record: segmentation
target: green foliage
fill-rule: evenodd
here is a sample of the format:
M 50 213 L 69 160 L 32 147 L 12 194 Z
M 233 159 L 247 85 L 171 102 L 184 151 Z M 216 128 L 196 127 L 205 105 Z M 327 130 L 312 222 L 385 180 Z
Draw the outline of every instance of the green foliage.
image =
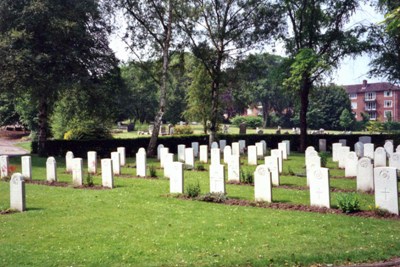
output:
M 179 135 L 188 135 L 193 134 L 193 129 L 189 126 L 191 125 L 178 125 L 180 126 L 175 126 L 175 130 L 174 134 Z
M 86 176 L 86 185 L 90 187 L 94 186 L 93 176 L 88 172 Z
M 253 128 L 262 127 L 262 119 L 261 117 L 249 116 L 235 116 L 235 117 L 231 119 L 233 125 L 239 126 L 242 123 L 246 123 L 247 127 Z
M 382 133 L 384 129 L 383 124 L 381 122 L 373 121 L 369 121 L 367 124 L 366 128 L 368 132 L 372 133 L 370 134 L 377 133 Z
M 201 189 L 199 181 L 197 181 L 197 183 L 192 184 L 188 184 L 185 189 L 186 195 L 191 198 L 195 198 L 199 196 L 201 192 Z
M 112 139 L 112 136 L 109 130 L 98 125 L 93 123 L 85 122 L 85 125 L 75 125 L 76 128 L 70 130 L 64 134 L 64 140 L 95 140 L 108 139 Z
M 217 203 L 223 203 L 228 199 L 226 195 L 222 193 L 208 193 L 204 195 L 200 195 L 197 199 L 201 201 Z
M 340 115 L 339 122 L 340 126 L 345 130 L 351 129 L 351 128 L 355 121 L 354 116 L 348 109 L 343 109 L 343 110 Z
M 245 172 L 242 168 L 240 171 L 240 182 L 246 184 L 253 184 L 254 180 L 253 173 L 249 172 Z
M 156 168 L 156 166 L 152 165 L 150 165 L 149 168 L 150 177 L 154 178 L 157 177 Z
M 360 203 L 358 198 L 356 194 L 352 193 L 347 193 L 349 194 L 338 194 L 336 198 L 338 203 L 339 208 L 344 212 L 347 213 L 351 213 L 355 212 L 360 211 Z
M 327 166 L 328 156 L 329 158 L 329 153 L 325 152 L 320 152 L 319 155 L 321 159 L 321 167 L 325 167 Z
M 206 171 L 206 169 L 204 165 L 200 163 L 195 165 L 195 169 L 198 171 Z

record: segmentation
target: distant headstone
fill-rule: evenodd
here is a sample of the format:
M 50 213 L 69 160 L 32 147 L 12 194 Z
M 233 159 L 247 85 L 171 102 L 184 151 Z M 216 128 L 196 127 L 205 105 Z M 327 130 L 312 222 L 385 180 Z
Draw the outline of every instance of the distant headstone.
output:
M 1 156 L 0 157 L 0 178 L 7 177 L 11 176 L 10 175 L 9 170 L 9 157 L 7 155 L 3 155 Z
M 267 153 L 267 144 L 265 140 L 261 140 L 260 143 L 262 143 L 263 147 L 263 152 L 265 156 Z M 290 154 L 289 152 L 288 154 Z
M 337 162 L 339 161 L 340 153 L 340 149 L 342 146 L 342 144 L 340 143 L 333 143 L 332 146 L 332 161 Z
M 168 124 L 168 133 L 169 135 L 173 135 L 174 131 L 173 128 L 174 128 L 172 124 Z
M 306 174 L 307 186 L 309 186 L 311 177 L 314 171 L 315 170 L 321 168 L 321 158 L 317 155 L 319 154 L 311 154 L 313 155 L 309 155 L 307 159 L 306 170 Z
M 146 177 L 147 162 L 146 153 L 144 149 L 143 150 L 139 150 L 136 154 L 136 176 L 142 177 Z
M 212 142 L 211 147 L 211 149 L 215 148 L 219 148 L 218 145 L 218 143 L 216 142 Z
M 224 169 L 224 165 L 219 164 L 215 165 L 210 164 L 210 193 L 224 193 L 225 195 L 225 182 Z
M 191 146 L 193 149 L 194 157 L 197 158 L 199 157 L 199 143 L 197 142 L 193 142 L 192 141 Z
M 322 152 L 326 152 L 326 139 L 319 139 L 319 151 Z
M 25 180 L 31 180 L 32 178 L 32 169 L 31 156 L 22 156 L 21 159 L 21 164 L 22 174 Z
M 230 161 L 228 163 L 228 180 L 231 181 L 235 181 L 239 182 L 240 180 L 240 160 L 239 156 L 235 155 L 233 155 L 230 157 Z
M 254 173 L 254 183 L 255 201 L 263 201 L 272 202 L 272 190 L 271 179 L 271 175 L 268 169 L 265 165 L 258 165 Z
M 258 141 L 255 145 L 257 150 L 257 158 L 260 159 L 264 158 L 265 155 L 263 143 L 259 142 Z
M 118 152 L 113 152 L 112 151 L 111 156 L 113 167 L 113 171 L 114 175 L 119 175 L 121 174 L 120 155 Z
M 73 152 L 69 151 L 66 154 L 65 158 L 66 166 L 66 170 L 68 173 L 72 172 L 73 164 L 74 155 Z
M 380 209 L 384 209 L 390 212 L 399 215 L 398 198 L 398 190 L 397 175 L 396 168 L 388 167 L 379 167 L 374 169 L 375 198 L 375 205 L 379 207 Z
M 364 156 L 364 143 L 360 142 L 358 142 L 354 144 L 354 150 L 357 156 L 358 157 L 360 158 Z
M 248 165 L 257 165 L 257 150 L 256 146 L 248 146 Z
M 166 178 L 170 178 L 174 170 L 173 171 L 174 154 L 172 153 L 167 153 L 164 158 L 164 177 Z
M 232 155 L 232 151 L 231 146 L 225 146 L 224 150 L 223 151 L 223 160 L 225 164 L 228 164 Z
M 167 130 L 166 126 L 162 125 L 161 124 L 159 134 L 163 136 L 166 135 L 167 135 Z
M 244 140 L 239 140 L 239 150 L 240 154 L 244 154 L 245 149 L 246 147 L 246 141 Z
M 180 144 L 180 146 L 179 144 L 177 148 L 178 154 L 177 152 L 178 157 L 178 161 L 181 162 L 185 162 L 185 150 L 186 146 L 182 144 Z
M 393 153 L 391 157 L 389 159 L 389 167 L 393 167 L 397 169 L 398 170 L 400 170 L 400 152 L 395 152 L 397 153 Z
M 194 167 L 194 153 L 193 148 L 185 148 L 185 168 L 188 169 L 193 169 Z
M 184 178 L 183 165 L 185 165 L 181 162 L 174 162 L 172 163 L 172 167 L 174 170 L 170 175 L 170 193 L 177 193 L 182 194 L 184 191 Z
M 278 150 L 279 148 L 282 152 L 282 158 L 283 160 L 287 160 L 288 156 L 287 158 L 287 152 L 286 143 L 280 142 L 282 143 L 278 143 Z
M 112 159 L 101 159 L 101 169 L 102 181 L 102 185 L 103 187 L 112 188 L 114 187 L 114 179 L 113 164 Z
M 165 157 L 169 152 L 169 148 L 167 147 L 162 147 L 160 150 L 160 167 L 163 168 L 164 168 L 164 163 Z
M 280 184 L 279 166 L 279 162 L 278 157 L 272 156 L 269 156 L 265 157 L 265 165 L 268 169 L 271 174 L 271 180 L 273 185 L 275 186 L 279 186 Z
M 383 147 L 379 147 L 375 149 L 374 156 L 374 167 L 386 167 L 386 152 L 384 148 Z
M 97 152 L 95 151 L 89 151 L 88 153 L 87 151 L 87 156 L 88 172 L 92 174 L 96 174 L 97 172 Z
M 217 165 L 220 164 L 220 150 L 217 146 L 217 148 L 211 148 L 211 163 L 209 164 L 213 165 Z
M 350 147 L 346 146 L 342 146 L 340 149 L 339 164 L 338 163 L 339 168 L 344 169 L 346 166 L 347 155 L 350 151 Z
M 72 173 L 73 185 L 76 186 L 82 186 L 83 184 L 83 159 L 81 158 L 74 158 L 72 161 Z
M 199 157 L 200 162 L 205 163 L 209 162 L 208 161 L 208 146 L 206 145 L 200 145 L 200 159 Z
M 19 173 L 14 173 L 11 178 L 10 183 L 10 208 L 13 209 L 23 212 L 26 208 L 25 195 L 25 183 L 23 175 Z
M 236 155 L 239 156 L 240 154 L 240 147 L 239 142 L 233 142 L 232 145 L 232 155 Z
M 271 156 L 274 157 L 278 158 L 278 167 L 279 173 L 282 173 L 283 168 L 282 151 L 283 150 L 277 149 L 272 149 L 271 152 Z
M 56 161 L 54 157 L 49 157 L 46 161 L 46 180 L 49 182 L 57 181 L 57 166 Z
M 359 138 L 359 142 L 362 142 L 364 144 L 371 143 L 372 141 L 372 140 L 371 136 L 360 136 Z
M 157 159 L 160 160 L 161 153 L 159 152 L 161 152 L 161 148 L 165 147 L 164 146 L 163 144 L 159 144 L 157 147 Z
M 284 140 L 281 142 L 286 144 L 287 154 L 289 156 L 291 152 L 290 145 L 290 140 Z
M 311 172 L 310 183 L 310 204 L 313 206 L 323 207 L 330 208 L 330 193 L 329 186 L 329 169 L 327 168 L 318 168 Z
M 246 123 L 240 123 L 239 128 L 239 134 L 246 134 L 247 127 Z
M 339 139 L 339 143 L 343 144 L 342 145 L 342 146 L 346 146 L 347 144 L 347 140 L 345 139 Z
M 374 158 L 374 150 L 375 152 L 374 144 L 370 143 L 364 143 L 364 157 L 367 157 L 373 160 Z
M 392 155 L 394 151 L 393 143 L 388 140 L 387 141 L 386 143 L 385 141 L 384 148 L 386 152 L 388 157 L 390 158 Z
M 151 136 L 154 130 L 154 125 L 150 124 L 148 128 L 148 131 Z
M 358 160 L 357 169 L 357 177 L 356 181 L 357 185 L 357 190 L 360 191 L 367 192 L 373 190 L 374 190 L 374 179 L 373 174 L 374 176 L 373 170 L 373 166 L 370 158 L 364 157 Z
M 357 170 L 358 158 L 356 154 L 356 152 L 348 152 L 347 155 L 345 169 L 345 177 L 353 177 L 357 176 Z
M 220 140 L 219 143 L 220 150 L 223 151 L 226 145 L 227 141 L 223 139 L 224 140 Z
M 126 164 L 126 151 L 125 147 L 119 147 L 118 146 L 117 151 L 120 155 L 120 164 L 121 166 L 125 166 Z

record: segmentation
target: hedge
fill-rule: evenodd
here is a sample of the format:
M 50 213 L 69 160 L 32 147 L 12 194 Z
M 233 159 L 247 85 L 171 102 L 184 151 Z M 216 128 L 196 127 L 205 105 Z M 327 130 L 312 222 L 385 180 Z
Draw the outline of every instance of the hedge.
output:
M 139 137 L 141 138 L 129 139 L 91 140 L 48 140 L 45 144 L 45 155 L 50 156 L 65 156 L 67 151 L 72 151 L 76 157 L 87 158 L 87 151 L 97 151 L 98 157 L 110 157 L 110 153 L 117 150 L 117 147 L 125 147 L 127 156 L 133 158 L 140 147 L 146 148 L 151 137 Z M 341 139 L 347 139 L 347 145 L 353 150 L 355 144 L 358 140 L 360 136 L 371 136 L 375 146 L 383 146 L 386 139 L 393 139 L 395 144 L 400 144 L 400 135 L 396 134 L 382 134 L 372 135 L 364 134 L 360 135 L 356 134 L 346 135 L 308 135 L 307 146 L 313 146 L 318 150 L 319 143 L 319 139 L 326 139 L 327 148 L 330 152 L 333 143 L 337 142 Z M 266 140 L 268 148 L 277 148 L 277 144 L 283 140 L 290 140 L 292 152 L 298 150 L 299 146 L 299 135 L 285 134 L 264 134 L 260 135 L 256 134 L 239 135 L 225 134 L 220 134 L 217 138 L 227 140 L 228 145 L 239 140 L 245 140 L 247 145 L 252 145 L 262 140 Z M 170 148 L 171 153 L 177 153 L 177 144 L 184 144 L 190 147 L 192 142 L 199 142 L 200 145 L 208 144 L 208 135 L 186 135 L 184 136 L 169 136 L 159 137 L 158 143 Z M 32 153 L 37 154 L 37 142 L 32 142 Z

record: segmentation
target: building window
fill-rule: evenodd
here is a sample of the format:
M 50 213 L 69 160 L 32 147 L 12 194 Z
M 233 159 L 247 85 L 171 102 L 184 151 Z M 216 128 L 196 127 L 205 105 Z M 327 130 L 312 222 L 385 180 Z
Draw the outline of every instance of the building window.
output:
M 384 100 L 384 107 L 387 108 L 391 108 L 392 106 L 392 101 L 390 100 Z
M 365 110 L 369 111 L 370 110 L 376 110 L 376 102 L 368 102 L 366 103 L 365 104 Z
M 376 93 L 374 92 L 369 92 L 365 93 L 365 99 L 368 100 L 375 100 L 376 98 Z
M 349 96 L 350 99 L 357 99 L 357 94 L 355 93 L 350 93 Z
M 351 108 L 353 109 L 357 109 L 357 102 L 351 102 Z
M 376 112 L 368 112 L 369 118 L 371 120 L 376 120 Z
M 384 117 L 388 119 L 389 120 L 393 119 L 392 118 L 392 111 L 390 110 L 385 110 L 384 113 Z
M 392 97 L 392 91 L 384 91 L 384 97 Z

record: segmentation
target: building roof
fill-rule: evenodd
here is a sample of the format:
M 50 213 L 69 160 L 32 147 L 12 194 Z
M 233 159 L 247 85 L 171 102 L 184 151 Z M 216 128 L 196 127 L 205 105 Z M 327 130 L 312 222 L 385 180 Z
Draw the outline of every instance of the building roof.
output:
M 363 83 L 354 85 L 345 85 L 344 88 L 345 88 L 347 93 L 355 93 L 374 92 L 382 91 L 397 90 L 395 91 L 400 90 L 400 87 L 393 84 L 387 82 L 375 83 L 369 83 L 365 80 L 364 79 Z

